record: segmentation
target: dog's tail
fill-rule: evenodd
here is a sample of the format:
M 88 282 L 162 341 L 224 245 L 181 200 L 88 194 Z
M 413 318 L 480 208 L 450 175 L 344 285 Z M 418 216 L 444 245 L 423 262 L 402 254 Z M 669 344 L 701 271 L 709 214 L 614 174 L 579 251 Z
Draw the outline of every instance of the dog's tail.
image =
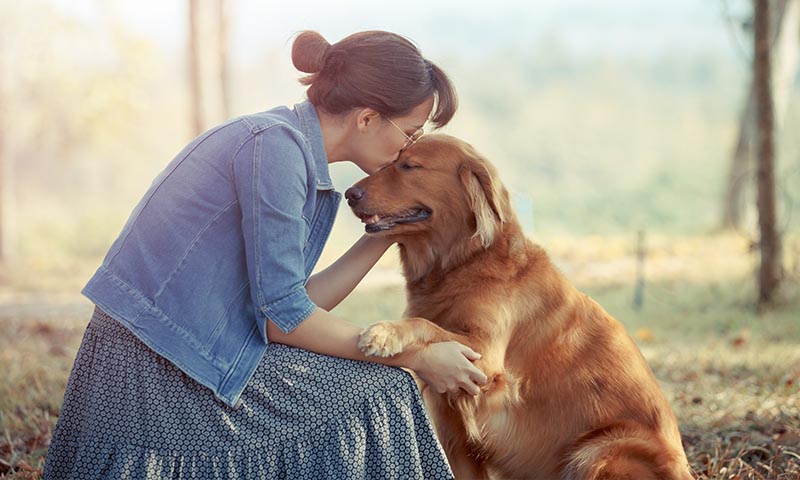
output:
M 592 431 L 582 436 L 578 441 L 575 448 L 566 457 L 562 471 L 562 480 L 693 480 L 683 452 L 675 452 L 654 434 L 634 425 L 618 425 Z

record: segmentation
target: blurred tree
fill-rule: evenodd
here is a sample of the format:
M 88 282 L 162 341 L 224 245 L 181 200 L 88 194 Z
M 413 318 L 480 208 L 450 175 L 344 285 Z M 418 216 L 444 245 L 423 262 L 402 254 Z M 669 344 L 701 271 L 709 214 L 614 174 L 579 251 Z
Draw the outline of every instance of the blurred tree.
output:
M 754 67 L 753 81 L 755 96 L 757 125 L 755 138 L 756 140 L 758 184 L 757 202 L 759 217 L 761 264 L 759 274 L 759 306 L 771 303 L 780 282 L 781 270 L 781 239 L 776 227 L 775 185 L 774 170 L 775 157 L 774 146 L 774 117 L 772 83 L 770 22 L 769 13 L 770 9 L 769 0 L 756 0 L 754 12 Z
M 770 16 L 773 47 L 772 83 L 773 87 L 775 124 L 779 132 L 789 103 L 789 98 L 798 69 L 800 46 L 800 0 L 774 0 Z M 739 228 L 743 220 L 745 203 L 744 192 L 750 177 L 753 154 L 755 130 L 755 86 L 752 81 L 740 120 L 739 132 L 726 183 L 725 196 L 723 202 L 721 228 Z M 752 28 L 752 20 L 744 21 L 746 29 Z
M 228 37 L 229 17 L 226 0 L 189 0 L 188 14 L 189 18 L 189 71 L 191 95 L 191 112 L 194 135 L 199 134 L 212 124 L 227 119 L 230 111 L 230 80 L 228 54 Z
M 229 36 L 228 32 L 229 26 L 229 19 L 227 9 L 226 0 L 217 0 L 218 22 L 218 54 L 221 101 L 222 115 L 223 119 L 227 119 L 230 115 L 230 92 L 229 88 L 230 80 L 229 76 L 228 41 Z
M 199 17 L 198 0 L 189 0 L 188 6 L 189 44 L 189 71 L 191 98 L 190 102 L 192 129 L 194 135 L 198 135 L 205 129 L 203 118 L 203 101 L 199 52 Z

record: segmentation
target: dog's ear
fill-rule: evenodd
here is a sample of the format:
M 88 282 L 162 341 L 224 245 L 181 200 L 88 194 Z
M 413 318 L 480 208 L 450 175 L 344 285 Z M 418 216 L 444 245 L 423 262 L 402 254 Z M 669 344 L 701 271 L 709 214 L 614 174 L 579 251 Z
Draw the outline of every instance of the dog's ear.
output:
M 476 154 L 470 152 L 459 167 L 459 176 L 466 190 L 471 208 L 475 215 L 476 221 L 476 236 L 480 237 L 484 248 L 488 247 L 493 242 L 495 230 L 501 223 L 506 221 L 506 213 L 503 204 L 501 187 L 493 171 L 489 166 L 487 162 Z

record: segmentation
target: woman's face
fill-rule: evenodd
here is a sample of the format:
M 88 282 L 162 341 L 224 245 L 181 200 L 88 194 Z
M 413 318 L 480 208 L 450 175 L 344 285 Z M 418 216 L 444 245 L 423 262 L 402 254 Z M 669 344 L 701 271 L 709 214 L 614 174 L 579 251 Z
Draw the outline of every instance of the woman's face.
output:
M 359 114 L 357 118 L 358 126 L 358 134 L 353 143 L 352 156 L 352 161 L 367 174 L 371 174 L 390 164 L 397 159 L 400 152 L 406 144 L 409 137 L 411 137 L 423 127 L 431 112 L 434 99 L 430 98 L 413 109 L 409 114 L 399 117 L 386 118 L 368 109 L 366 113 Z

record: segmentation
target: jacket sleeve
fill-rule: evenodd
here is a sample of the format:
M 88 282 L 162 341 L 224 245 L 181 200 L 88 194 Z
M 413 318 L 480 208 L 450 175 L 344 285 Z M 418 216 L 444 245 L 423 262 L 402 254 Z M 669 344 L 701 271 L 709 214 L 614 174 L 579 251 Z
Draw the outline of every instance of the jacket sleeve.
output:
M 266 342 L 266 321 L 270 320 L 286 333 L 291 332 L 317 308 L 305 291 L 304 245 L 308 226 L 303 216 L 303 208 L 309 192 L 307 167 L 303 151 L 298 143 L 301 139 L 286 126 L 274 126 L 255 134 L 250 148 L 243 147 L 233 159 L 235 183 L 242 214 L 242 227 L 250 288 L 260 332 Z

